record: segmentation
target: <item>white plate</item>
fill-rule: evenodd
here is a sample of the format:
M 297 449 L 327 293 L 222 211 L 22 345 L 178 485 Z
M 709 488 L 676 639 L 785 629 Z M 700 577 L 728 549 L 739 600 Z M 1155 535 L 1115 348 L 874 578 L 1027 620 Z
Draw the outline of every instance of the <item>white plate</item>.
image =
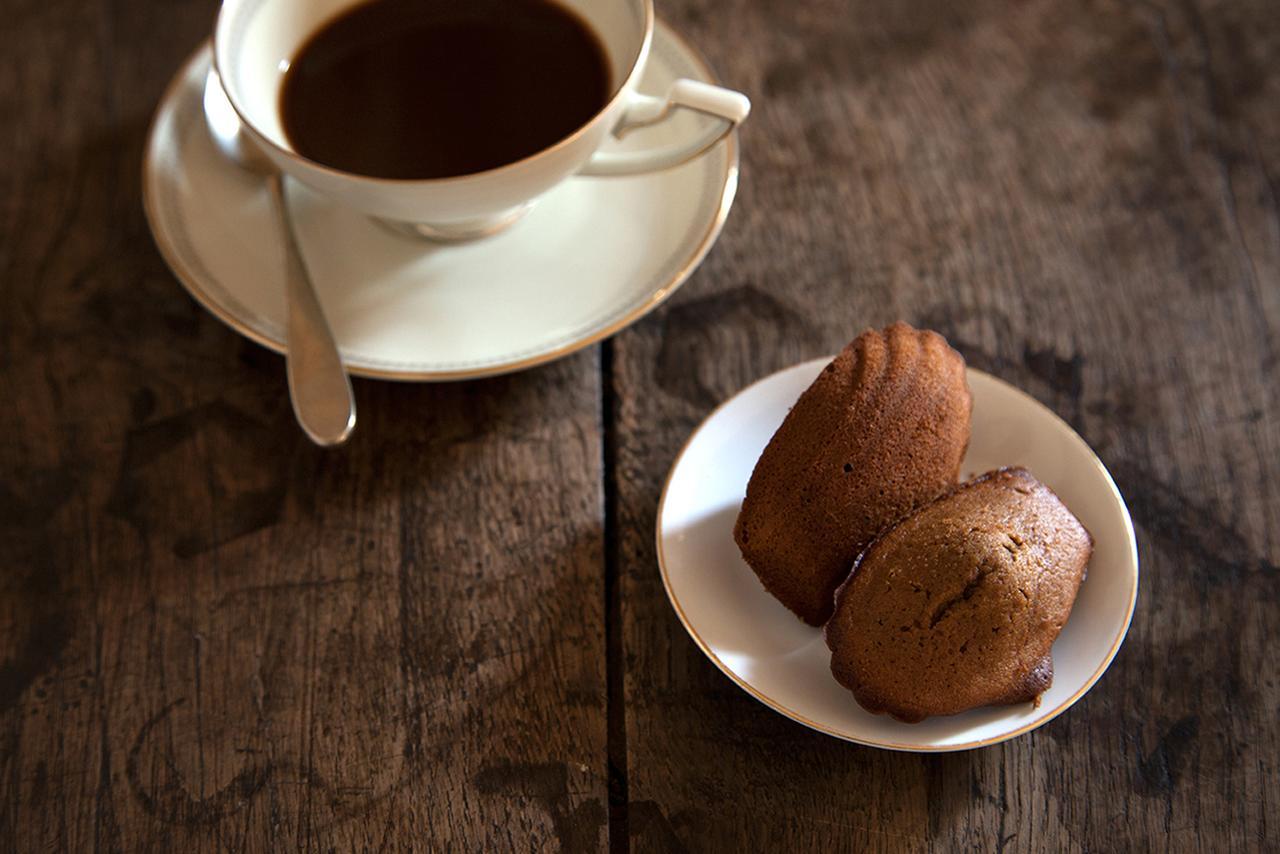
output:
M 677 614 L 696 643 L 720 669 L 749 694 L 784 715 L 824 733 L 866 745 L 906 751 L 954 751 L 993 744 L 1020 735 L 1054 718 L 1082 697 L 1108 667 L 1125 636 L 1136 602 L 1138 571 L 1136 544 L 1129 513 L 1111 477 L 1085 442 L 1059 417 L 1025 393 L 978 370 L 967 370 L 974 403 L 970 446 L 962 468 L 963 478 L 1002 466 L 1023 465 L 1059 495 L 1095 537 L 1095 551 L 1068 623 L 1053 646 L 1054 680 L 1038 708 L 1030 704 L 985 708 L 911 725 L 868 713 L 831 677 L 829 653 L 820 630 L 806 625 L 766 593 L 738 551 L 731 531 L 754 464 L 792 405 L 830 359 L 819 359 L 781 371 L 743 390 L 710 415 L 693 434 L 671 469 L 658 510 L 657 551 L 664 584 Z
M 733 135 L 704 155 L 681 167 L 632 178 L 571 178 L 545 195 L 524 219 L 497 236 L 462 245 L 431 244 L 393 231 L 289 181 L 287 191 L 309 269 L 349 370 L 354 374 L 404 380 L 465 379 L 519 370 L 569 354 L 632 324 L 676 291 L 710 249 L 728 214 L 737 183 L 737 141 Z M 274 350 L 283 351 L 285 307 L 280 231 L 261 180 L 228 161 L 214 146 L 204 120 L 202 98 L 211 55 L 206 45 L 180 71 L 162 100 L 149 137 L 144 166 L 144 202 L 152 232 L 165 259 L 194 298 L 236 331 Z M 640 91 L 660 93 L 678 76 L 715 82 L 701 58 L 667 27 L 658 25 Z M 696 134 L 696 123 L 711 120 L 685 110 L 669 121 L 629 136 L 619 147 L 660 146 Z

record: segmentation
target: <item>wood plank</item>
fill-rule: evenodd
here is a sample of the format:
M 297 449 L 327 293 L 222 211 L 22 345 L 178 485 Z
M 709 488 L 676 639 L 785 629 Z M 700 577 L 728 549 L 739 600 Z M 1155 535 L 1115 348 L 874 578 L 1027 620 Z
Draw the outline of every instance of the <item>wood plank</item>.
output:
M 433 387 L 356 382 L 361 425 L 349 447 L 328 454 L 309 446 L 291 419 L 281 360 L 234 335 L 198 308 L 166 270 L 147 233 L 138 192 L 144 131 L 162 87 L 212 24 L 214 2 L 93 4 L 7 0 L 0 30 L 0 108 L 8 129 L 0 138 L 0 387 L 9 402 L 0 417 L 0 850 L 252 850 L 593 849 L 605 843 L 607 817 L 600 373 L 595 351 L 513 378 Z
M 1258 850 L 1280 846 L 1278 682 L 1258 669 L 1280 639 L 1280 442 L 1275 343 L 1280 329 L 1280 117 L 1276 116 L 1280 22 L 1268 2 L 901 2 L 704 3 L 666 0 L 661 11 L 707 53 L 725 81 L 752 94 L 757 109 L 742 133 L 744 160 L 738 204 L 705 266 L 667 308 L 614 340 L 609 360 L 616 418 L 616 530 L 625 698 L 626 823 L 634 850 L 1148 850 Z M 665 472 L 690 431 L 720 400 L 776 369 L 838 349 L 859 330 L 900 318 L 941 331 L 976 365 L 1019 385 L 1074 423 L 1115 474 L 1138 525 L 1143 572 L 1138 616 L 1113 668 L 1080 705 L 1039 731 L 1000 746 L 946 757 L 898 755 L 843 744 L 786 721 L 732 686 L 689 641 L 662 592 L 652 541 L 655 507 Z

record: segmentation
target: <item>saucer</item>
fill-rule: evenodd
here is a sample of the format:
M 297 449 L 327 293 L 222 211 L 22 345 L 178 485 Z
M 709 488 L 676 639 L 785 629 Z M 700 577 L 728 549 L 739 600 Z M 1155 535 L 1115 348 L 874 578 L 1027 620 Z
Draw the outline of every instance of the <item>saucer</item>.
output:
M 1053 646 L 1054 679 L 1040 703 L 984 708 L 910 725 L 864 711 L 834 679 L 821 629 L 807 626 L 767 593 L 740 555 L 732 534 L 735 519 L 755 462 L 793 404 L 831 359 L 819 359 L 788 368 L 748 387 L 717 409 L 697 428 L 671 468 L 658 509 L 657 550 L 662 579 L 675 611 L 697 645 L 734 683 L 771 708 L 820 732 L 865 745 L 904 751 L 956 751 L 999 743 L 1043 725 L 1077 702 L 1104 673 L 1125 637 L 1136 602 L 1138 575 L 1136 543 L 1128 510 L 1110 475 L 1091 449 L 1064 421 L 1029 395 L 983 372 L 967 370 L 973 401 L 971 440 L 961 471 L 964 478 L 1003 466 L 1024 465 L 1056 493 L 1095 537 L 1095 551 L 1069 620 Z
M 290 209 L 309 270 L 350 373 L 397 380 L 467 379 L 523 369 L 562 357 L 621 330 L 659 305 L 683 283 L 714 244 L 737 190 L 737 139 L 732 135 L 705 154 L 679 167 L 636 177 L 571 177 L 539 200 L 523 219 L 496 236 L 464 244 L 434 244 L 395 231 L 360 214 L 336 206 L 299 183 L 286 179 Z M 189 59 L 163 97 L 150 132 L 143 171 L 144 204 L 153 235 L 168 265 L 196 300 L 237 332 L 280 353 L 285 349 L 285 291 L 280 227 L 261 179 L 230 162 L 215 147 L 203 118 L 202 97 L 212 53 L 206 44 Z M 658 24 L 640 91 L 659 95 L 680 76 L 714 83 L 713 75 L 695 51 L 666 26 Z M 608 145 L 619 150 L 663 145 L 693 136 L 705 118 L 686 110 L 670 120 Z

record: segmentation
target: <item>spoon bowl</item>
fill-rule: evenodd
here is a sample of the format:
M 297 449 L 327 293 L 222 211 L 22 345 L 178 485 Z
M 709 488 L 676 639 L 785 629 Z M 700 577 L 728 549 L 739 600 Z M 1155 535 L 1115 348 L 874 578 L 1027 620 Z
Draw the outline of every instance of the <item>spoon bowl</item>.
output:
M 340 445 L 348 439 L 356 422 L 355 404 L 350 382 L 331 330 L 325 318 L 305 263 L 289 213 L 282 175 L 242 130 L 239 119 L 226 96 L 215 69 L 210 69 L 205 85 L 203 104 L 210 135 L 218 149 L 230 160 L 248 171 L 262 176 L 277 212 L 284 238 L 288 306 L 286 366 L 291 401 L 297 421 L 306 434 L 315 444 L 325 447 Z

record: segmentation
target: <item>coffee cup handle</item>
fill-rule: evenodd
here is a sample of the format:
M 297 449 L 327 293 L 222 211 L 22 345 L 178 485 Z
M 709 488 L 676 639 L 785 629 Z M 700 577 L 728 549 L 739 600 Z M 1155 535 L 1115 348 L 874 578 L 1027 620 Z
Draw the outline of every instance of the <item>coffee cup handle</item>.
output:
M 678 109 L 687 109 L 719 119 L 687 141 L 655 149 L 630 152 L 597 152 L 580 171 L 581 175 L 604 176 L 626 175 L 656 171 L 680 165 L 704 153 L 735 129 L 750 113 L 750 101 L 743 93 L 692 79 L 679 79 L 673 83 L 665 97 L 656 97 L 632 92 L 628 94 L 628 101 L 622 118 L 612 132 L 619 139 L 635 130 L 651 126 L 666 120 Z

